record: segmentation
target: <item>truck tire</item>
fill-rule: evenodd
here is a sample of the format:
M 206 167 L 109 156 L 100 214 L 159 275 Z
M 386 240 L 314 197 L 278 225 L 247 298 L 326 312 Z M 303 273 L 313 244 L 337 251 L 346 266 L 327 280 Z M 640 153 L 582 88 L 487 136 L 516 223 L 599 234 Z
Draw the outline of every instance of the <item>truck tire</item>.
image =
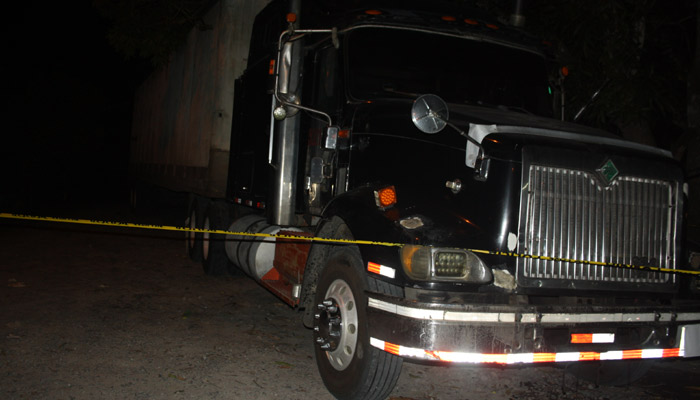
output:
M 204 222 L 204 212 L 206 208 L 206 202 L 194 196 L 190 199 L 187 217 L 185 221 L 186 228 L 195 229 L 202 229 Z M 186 234 L 186 251 L 192 261 L 199 262 L 202 260 L 202 232 L 196 232 L 188 231 Z
M 363 269 L 359 250 L 355 247 L 339 246 L 332 251 L 320 275 L 315 297 L 316 311 L 314 318 L 314 328 L 315 356 L 319 372 L 326 387 L 335 397 L 342 400 L 357 399 L 385 399 L 393 389 L 400 374 L 403 360 L 399 357 L 370 346 L 366 311 L 367 301 L 366 291 L 371 285 L 373 290 L 388 291 L 370 281 Z
M 225 243 L 226 235 L 222 234 L 211 234 L 205 231 L 202 235 L 202 264 L 205 274 L 215 276 L 222 275 L 228 272 L 229 268 L 229 261 L 225 251 Z M 217 201 L 209 202 L 205 216 L 203 225 L 203 229 L 208 230 L 228 230 L 229 224 L 229 214 L 227 204 Z

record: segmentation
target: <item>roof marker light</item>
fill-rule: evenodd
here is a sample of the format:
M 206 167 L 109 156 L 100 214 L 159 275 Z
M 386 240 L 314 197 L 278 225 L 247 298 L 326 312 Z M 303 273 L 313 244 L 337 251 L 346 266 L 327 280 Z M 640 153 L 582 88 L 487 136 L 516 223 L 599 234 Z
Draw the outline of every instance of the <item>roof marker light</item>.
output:
M 452 16 L 442 16 L 441 19 L 445 21 L 452 22 L 456 21 L 456 18 Z
M 487 27 L 494 30 L 498 30 L 499 28 L 500 27 L 494 24 L 486 24 Z
M 464 21 L 466 23 L 470 25 L 479 25 L 479 22 L 473 19 L 466 18 Z

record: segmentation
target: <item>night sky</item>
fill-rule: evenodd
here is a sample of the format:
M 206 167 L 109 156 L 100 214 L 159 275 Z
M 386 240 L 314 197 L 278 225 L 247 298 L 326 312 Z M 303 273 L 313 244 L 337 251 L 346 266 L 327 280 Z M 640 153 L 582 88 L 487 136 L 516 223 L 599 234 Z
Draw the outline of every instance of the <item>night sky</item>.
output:
M 3 144 L 0 148 L 2 163 L 2 188 L 0 192 L 0 207 L 14 211 L 29 211 L 49 205 L 59 206 L 94 201 L 104 197 L 127 197 L 127 175 L 129 138 L 133 92 L 147 72 L 148 63 L 133 61 L 127 62 L 111 48 L 106 38 L 108 22 L 101 18 L 89 2 L 66 2 L 28 3 L 5 14 L 3 29 L 3 121 L 10 121 L 3 130 Z

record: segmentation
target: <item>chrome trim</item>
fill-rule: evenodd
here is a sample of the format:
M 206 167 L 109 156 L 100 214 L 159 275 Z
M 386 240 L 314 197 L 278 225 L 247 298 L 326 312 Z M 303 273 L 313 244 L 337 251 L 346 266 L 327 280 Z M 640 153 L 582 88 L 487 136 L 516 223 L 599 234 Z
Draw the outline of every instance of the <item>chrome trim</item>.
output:
M 524 313 L 518 322 L 518 314 L 514 312 L 484 312 L 439 310 L 416 307 L 408 307 L 369 297 L 368 302 L 368 307 L 405 317 L 421 320 L 453 322 L 472 322 L 512 324 L 517 322 L 526 323 L 557 324 L 566 324 L 575 323 L 579 324 L 592 323 L 632 323 L 647 322 L 700 321 L 700 312 L 675 313 L 669 312 L 659 313 L 655 312 L 623 313 Z
M 692 325 L 685 325 L 681 327 L 680 332 L 680 348 L 684 350 L 684 357 L 695 357 L 700 356 L 700 324 L 696 324 Z
M 557 130 L 550 129 L 519 126 L 498 125 L 470 124 L 469 135 L 480 144 L 486 136 L 495 133 L 510 133 L 533 136 L 563 139 L 579 142 L 606 145 L 636 150 L 672 159 L 673 157 L 671 152 L 666 150 L 625 140 L 601 136 L 596 136 Z M 478 151 L 473 144 L 467 143 L 467 154 L 474 154 Z

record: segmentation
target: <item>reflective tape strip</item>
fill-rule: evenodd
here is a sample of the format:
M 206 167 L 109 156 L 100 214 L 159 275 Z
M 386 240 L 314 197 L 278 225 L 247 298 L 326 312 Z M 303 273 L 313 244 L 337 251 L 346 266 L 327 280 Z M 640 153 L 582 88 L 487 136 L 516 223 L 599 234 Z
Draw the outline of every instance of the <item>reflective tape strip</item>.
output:
M 396 270 L 393 268 L 375 263 L 371 262 L 368 262 L 367 269 L 370 272 L 391 278 L 395 278 L 395 274 Z
M 508 364 L 553 362 L 572 362 L 602 360 L 656 359 L 661 358 L 683 357 L 683 352 L 681 348 L 659 349 L 645 349 L 599 352 L 574 352 L 552 353 L 521 353 L 495 354 L 460 352 L 441 351 L 420 349 L 402 346 L 374 338 L 370 338 L 370 344 L 374 347 L 398 356 L 425 360 L 455 363 L 485 363 Z
M 500 323 L 513 323 L 517 321 L 515 312 L 480 312 L 439 310 L 404 306 L 369 297 L 368 306 L 376 309 L 414 319 L 427 320 L 465 322 Z M 657 321 L 657 313 L 653 312 L 646 313 L 573 313 L 569 314 L 559 313 L 543 313 L 539 314 L 531 313 L 523 314 L 519 322 L 524 323 L 558 324 L 567 323 L 624 323 L 653 322 Z M 667 313 L 658 313 L 658 322 L 683 321 L 695 321 L 700 320 L 700 313 Z
M 578 333 L 574 334 L 571 334 L 571 343 L 583 344 L 600 343 L 614 343 L 615 335 L 614 333 L 593 333 L 591 334 Z

